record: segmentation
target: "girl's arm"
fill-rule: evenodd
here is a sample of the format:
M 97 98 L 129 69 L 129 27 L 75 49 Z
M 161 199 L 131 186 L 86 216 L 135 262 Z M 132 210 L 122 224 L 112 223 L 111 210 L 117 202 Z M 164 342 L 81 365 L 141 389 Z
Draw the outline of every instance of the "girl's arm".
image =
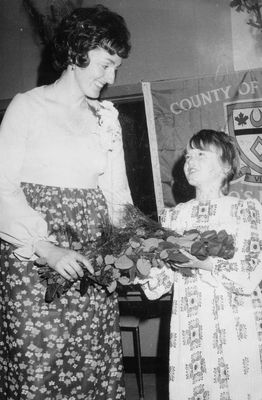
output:
M 157 299 L 161 297 L 172 289 L 176 276 L 176 272 L 170 268 L 164 266 L 161 268 L 157 268 L 155 267 L 151 268 L 149 277 L 145 280 L 137 279 L 136 283 L 140 284 L 146 296 L 151 300 Z M 184 224 L 184 219 L 181 215 L 181 211 L 183 206 L 180 204 L 175 207 L 171 208 L 165 208 L 162 212 L 160 216 L 160 220 L 163 227 L 174 230 L 178 233 L 182 233 L 185 229 Z
M 188 263 L 182 264 L 187 267 L 202 270 L 202 279 L 207 280 L 213 285 L 222 284 L 226 290 L 239 294 L 248 295 L 253 292 L 262 280 L 262 206 L 257 200 L 253 199 L 241 201 L 232 207 L 232 214 L 237 226 L 235 237 L 235 252 L 233 258 L 226 260 L 219 257 L 209 257 L 205 260 L 201 261 L 190 255 L 186 254 L 192 260 Z M 205 271 L 209 271 L 209 274 L 205 274 Z
M 233 259 L 225 260 L 217 257 L 211 258 L 212 264 L 212 275 L 228 290 L 239 294 L 248 295 L 254 291 L 262 280 L 262 206 L 257 199 L 247 199 L 239 202 L 237 206 L 232 211 L 237 224 L 237 228 L 235 238 L 235 253 Z

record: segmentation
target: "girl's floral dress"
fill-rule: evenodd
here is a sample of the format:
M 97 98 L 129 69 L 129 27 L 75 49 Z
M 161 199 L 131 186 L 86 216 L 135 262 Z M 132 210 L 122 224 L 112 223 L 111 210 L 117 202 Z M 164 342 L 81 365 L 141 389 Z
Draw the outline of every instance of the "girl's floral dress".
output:
M 115 222 L 121 218 L 121 205 L 131 201 L 125 170 L 121 134 L 116 111 L 110 102 L 96 103 L 95 119 L 93 110 L 87 113 L 86 129 L 75 129 L 71 115 L 64 114 L 59 106 L 50 100 L 48 91 L 43 86 L 15 97 L 8 108 L 0 130 L 0 226 L 1 245 L 0 294 L 0 400 L 125 400 L 123 375 L 121 340 L 118 324 L 118 303 L 116 294 L 109 294 L 97 284 L 89 286 L 86 296 L 80 296 L 79 281 L 75 283 L 67 293 L 50 303 L 45 302 L 45 285 L 39 277 L 38 268 L 34 263 L 34 243 L 40 239 L 49 240 L 63 247 L 69 247 L 69 239 L 64 232 L 68 226 L 84 247 L 100 237 L 102 229 L 109 217 Z
M 199 270 L 192 278 L 166 268 L 153 272 L 152 277 L 143 287 L 147 296 L 151 299 L 156 299 L 173 288 L 173 301 L 170 332 L 170 350 L 169 373 L 170 400 L 262 400 L 262 297 L 259 285 L 262 279 L 262 206 L 257 200 L 241 200 L 231 197 L 225 197 L 203 203 L 195 200 L 164 210 L 161 218 L 163 225 L 182 234 L 185 230 L 196 229 L 200 231 L 213 230 L 219 231 L 223 229 L 234 236 L 235 246 L 235 256 L 229 260 L 216 257 L 212 258 L 213 267 L 212 272 Z

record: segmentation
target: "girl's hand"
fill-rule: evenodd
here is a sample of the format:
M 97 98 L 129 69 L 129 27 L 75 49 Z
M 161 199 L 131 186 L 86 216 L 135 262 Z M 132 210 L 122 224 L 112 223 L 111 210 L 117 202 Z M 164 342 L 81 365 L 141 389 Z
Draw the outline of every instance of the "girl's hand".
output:
M 79 264 L 79 262 L 84 264 L 91 274 L 95 273 L 94 272 L 93 268 L 88 259 L 82 255 L 75 251 L 69 249 L 65 249 L 54 245 L 52 243 L 40 240 L 36 243 L 35 250 L 36 254 L 41 257 L 45 258 L 49 266 L 59 273 L 62 276 L 66 279 L 72 281 L 77 279 L 83 277 L 83 272 L 82 268 Z
M 190 259 L 190 261 L 186 263 L 180 264 L 178 266 L 183 268 L 184 267 L 195 269 L 201 269 L 209 271 L 212 271 L 212 267 L 213 267 L 210 257 L 209 257 L 204 260 L 200 260 L 194 256 L 183 249 L 180 249 L 180 252 Z

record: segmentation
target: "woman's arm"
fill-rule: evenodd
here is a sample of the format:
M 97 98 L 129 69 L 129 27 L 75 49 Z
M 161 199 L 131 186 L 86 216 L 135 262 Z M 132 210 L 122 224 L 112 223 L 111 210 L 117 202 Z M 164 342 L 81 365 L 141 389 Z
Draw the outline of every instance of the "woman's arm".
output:
M 20 186 L 20 174 L 26 149 L 27 138 L 29 132 L 30 114 L 30 110 L 26 95 L 17 94 L 14 98 L 7 109 L 0 128 L 0 237 L 16 247 L 14 252 L 18 257 L 27 259 L 31 258 L 34 252 L 35 242 L 41 239 L 48 240 L 47 225 L 44 219 L 28 205 L 24 194 Z
M 4 240 L 15 246 L 14 254 L 21 259 L 29 259 L 36 255 L 45 258 L 49 266 L 61 274 L 65 279 L 74 280 L 83 275 L 83 271 L 78 262 L 83 263 L 90 272 L 93 273 L 93 269 L 88 260 L 77 252 L 55 246 L 48 234 L 47 223 L 41 215 L 30 207 L 20 186 L 21 181 L 20 176 L 22 165 L 26 150 L 26 146 L 28 135 L 30 131 L 30 105 L 27 101 L 26 95 L 17 95 L 10 104 L 7 110 L 0 128 L 0 237 Z

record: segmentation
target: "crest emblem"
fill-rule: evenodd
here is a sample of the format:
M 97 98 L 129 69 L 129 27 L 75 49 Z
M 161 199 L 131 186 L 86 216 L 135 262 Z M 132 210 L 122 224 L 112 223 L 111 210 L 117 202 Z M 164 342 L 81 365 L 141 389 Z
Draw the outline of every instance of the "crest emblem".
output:
M 262 100 L 249 100 L 251 101 L 238 102 L 227 104 L 226 109 L 228 125 L 228 131 L 230 135 L 235 137 L 242 161 L 249 167 L 260 174 L 262 174 Z

